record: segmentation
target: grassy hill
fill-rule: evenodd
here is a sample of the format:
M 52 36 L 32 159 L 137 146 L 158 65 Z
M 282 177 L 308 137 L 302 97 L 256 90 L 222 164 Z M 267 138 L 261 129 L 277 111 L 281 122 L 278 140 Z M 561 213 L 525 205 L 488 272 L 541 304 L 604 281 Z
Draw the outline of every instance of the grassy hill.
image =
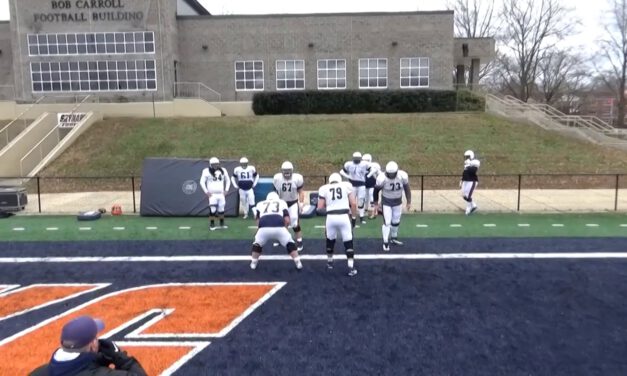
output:
M 245 154 L 264 176 L 277 172 L 283 160 L 291 160 L 298 171 L 306 175 L 325 175 L 336 170 L 356 151 L 371 153 L 376 160 L 384 163 L 392 159 L 411 174 L 459 174 L 465 149 L 473 149 L 482 162 L 482 174 L 526 173 L 604 173 L 627 172 L 627 152 L 605 148 L 581 141 L 566 138 L 533 126 L 518 124 L 485 114 L 442 113 L 437 114 L 350 115 L 235 117 L 187 119 L 109 119 L 96 124 L 77 140 L 75 144 L 42 172 L 41 176 L 99 176 L 140 175 L 143 158 L 149 157 L 177 157 L 206 158 L 216 156 L 227 159 L 238 159 Z

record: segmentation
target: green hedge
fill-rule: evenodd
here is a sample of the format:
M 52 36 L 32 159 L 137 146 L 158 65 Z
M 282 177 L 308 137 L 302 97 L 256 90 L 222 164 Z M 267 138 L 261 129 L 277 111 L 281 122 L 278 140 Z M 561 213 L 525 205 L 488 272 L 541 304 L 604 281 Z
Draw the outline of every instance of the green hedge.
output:
M 301 114 L 335 114 L 358 113 L 391 113 L 416 112 L 484 111 L 485 106 L 485 99 L 465 90 L 454 91 L 450 90 L 371 90 L 357 91 L 345 90 L 343 91 L 301 91 L 279 92 L 260 92 L 255 94 L 253 98 L 253 111 L 258 115 Z

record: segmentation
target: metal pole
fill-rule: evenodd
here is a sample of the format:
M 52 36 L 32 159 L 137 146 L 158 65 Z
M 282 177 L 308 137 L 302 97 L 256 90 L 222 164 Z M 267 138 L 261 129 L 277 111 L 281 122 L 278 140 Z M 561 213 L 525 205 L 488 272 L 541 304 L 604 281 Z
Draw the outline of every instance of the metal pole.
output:
M 154 98 L 154 92 L 152 95 L 153 114 L 153 118 L 156 118 L 155 101 Z
M 424 175 L 421 175 L 421 184 L 420 193 L 421 191 L 420 198 L 420 212 L 423 212 L 424 192 Z
M 614 211 L 617 211 L 618 209 L 618 201 L 619 183 L 619 174 L 616 174 L 615 185 L 615 194 L 614 207 Z
M 40 178 L 41 177 L 37 176 L 37 186 L 38 204 L 38 212 L 40 213 L 42 212 L 41 207 L 41 200 L 40 183 Z
M 522 176 L 520 173 L 518 176 L 518 181 L 517 200 L 517 210 L 519 213 L 520 209 L 521 193 L 521 184 Z
M 132 189 L 133 207 L 133 213 L 135 213 L 137 212 L 136 207 L 135 186 L 135 178 L 133 175 L 131 178 L 132 185 Z

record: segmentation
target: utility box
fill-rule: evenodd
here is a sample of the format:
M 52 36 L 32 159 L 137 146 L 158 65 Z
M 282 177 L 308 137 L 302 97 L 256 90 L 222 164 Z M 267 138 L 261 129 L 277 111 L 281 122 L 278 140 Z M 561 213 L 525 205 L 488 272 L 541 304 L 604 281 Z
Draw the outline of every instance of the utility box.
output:
M 28 202 L 26 189 L 22 187 L 0 187 L 0 209 L 4 211 L 19 211 L 24 210 Z

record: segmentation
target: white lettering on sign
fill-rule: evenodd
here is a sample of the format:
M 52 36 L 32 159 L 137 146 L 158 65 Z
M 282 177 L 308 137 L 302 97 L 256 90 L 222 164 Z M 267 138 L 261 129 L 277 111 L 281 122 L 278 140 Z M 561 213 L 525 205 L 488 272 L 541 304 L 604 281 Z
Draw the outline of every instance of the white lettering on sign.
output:
M 81 121 L 87 115 L 84 113 L 57 113 L 58 123 L 58 128 L 72 128 Z

